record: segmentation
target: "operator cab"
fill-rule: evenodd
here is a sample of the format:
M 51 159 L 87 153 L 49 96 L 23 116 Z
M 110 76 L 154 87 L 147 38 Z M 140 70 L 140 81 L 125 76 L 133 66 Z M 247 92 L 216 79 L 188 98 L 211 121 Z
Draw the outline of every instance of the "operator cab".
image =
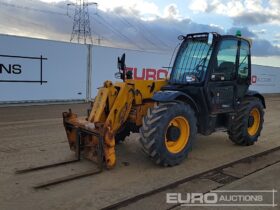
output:
M 237 79 L 241 82 L 247 82 L 249 86 L 250 76 L 249 74 L 250 70 L 250 43 L 247 39 L 241 38 L 241 34 L 237 34 L 240 36 L 226 35 L 223 36 L 217 33 L 198 33 L 194 34 L 189 34 L 186 36 L 179 36 L 178 38 L 183 41 L 179 49 L 173 65 L 170 77 L 169 84 L 201 84 L 207 80 L 216 81 L 231 81 Z
M 217 33 L 197 33 L 195 34 L 189 34 L 185 36 L 180 36 L 182 42 L 174 61 L 168 85 L 162 87 L 161 91 L 155 94 L 153 99 L 161 102 L 173 100 L 182 100 L 191 105 L 194 110 L 199 113 L 198 121 L 201 123 L 199 129 L 201 133 L 207 134 L 212 132 L 210 128 L 219 127 L 227 124 L 228 114 L 235 113 L 239 103 L 247 93 L 250 83 L 251 73 L 250 46 L 250 42 L 239 35 L 221 35 Z
M 178 51 L 173 65 L 172 70 L 168 84 L 163 90 L 174 90 L 183 92 L 195 99 L 196 99 L 201 103 L 205 103 L 205 101 L 201 102 L 201 98 L 205 98 L 208 103 L 208 108 L 212 113 L 233 111 L 236 101 L 244 96 L 249 88 L 251 75 L 250 44 L 249 40 L 242 38 L 240 33 L 238 36 L 228 35 L 221 35 L 217 33 L 198 33 L 194 34 L 190 34 L 178 37 L 183 41 Z

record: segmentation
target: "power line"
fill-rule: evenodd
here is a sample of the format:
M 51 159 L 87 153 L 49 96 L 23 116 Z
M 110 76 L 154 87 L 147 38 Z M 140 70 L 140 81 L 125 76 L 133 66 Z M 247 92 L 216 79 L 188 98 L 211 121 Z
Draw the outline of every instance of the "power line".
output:
M 98 43 L 98 45 L 101 45 L 101 42 L 104 38 L 99 35 L 97 36 L 98 38 L 96 39 Z
M 122 21 L 123 22 L 125 23 L 129 26 L 133 28 L 138 32 L 140 36 L 146 40 L 148 42 L 158 49 L 159 47 L 157 44 L 147 37 L 146 37 L 144 33 L 136 27 L 125 18 L 122 16 L 116 13 L 115 13 Z
M 27 10 L 32 11 L 45 13 L 49 14 L 60 15 L 64 16 L 67 14 L 63 13 L 55 12 L 48 10 L 38 9 L 26 6 L 17 5 L 9 3 L 1 2 L 0 1 L 0 5 L 2 5 L 8 7 L 12 7 L 14 8 Z
M 135 19 L 138 23 L 139 28 L 141 24 L 143 30 L 143 27 L 151 36 L 156 37 L 157 37 L 157 39 L 161 44 L 165 46 L 169 49 L 170 49 L 170 46 L 165 43 L 165 42 L 161 40 L 158 34 L 156 34 L 149 29 L 148 28 L 147 26 L 146 26 L 138 20 L 138 17 L 133 14 L 133 15 Z
M 104 26 L 109 30 L 115 34 L 117 34 L 123 38 L 122 35 L 118 34 L 118 32 L 114 30 L 114 29 L 109 26 L 105 24 L 101 21 L 98 19 L 93 18 L 93 16 L 89 16 L 93 19 L 94 19 L 94 21 L 98 23 L 103 26 Z
M 105 24 L 108 29 L 117 34 L 125 39 L 133 45 L 142 50 L 144 49 L 139 45 L 135 43 L 136 42 L 132 40 L 127 36 L 125 35 L 117 29 L 111 24 L 107 21 L 101 16 L 98 14 L 96 14 L 96 18 L 97 17 L 101 20 L 96 19 L 94 19 L 102 25 L 104 25 Z M 93 18 L 92 15 L 91 17 Z

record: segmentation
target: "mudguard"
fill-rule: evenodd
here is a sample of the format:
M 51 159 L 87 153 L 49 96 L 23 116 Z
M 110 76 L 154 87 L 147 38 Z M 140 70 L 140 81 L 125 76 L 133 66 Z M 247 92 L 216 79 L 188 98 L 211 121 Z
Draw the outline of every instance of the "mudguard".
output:
M 152 98 L 154 101 L 163 102 L 168 102 L 176 100 L 182 101 L 187 103 L 191 105 L 191 107 L 195 109 L 194 111 L 197 112 L 199 112 L 199 109 L 197 104 L 193 99 L 192 97 L 185 93 L 180 91 L 171 91 L 167 90 L 165 91 L 161 91 L 155 92 L 155 93 Z
M 265 100 L 263 96 L 257 91 L 252 90 L 248 90 L 245 95 L 246 96 L 252 96 L 256 97 L 260 99 L 262 103 L 264 108 L 266 108 Z

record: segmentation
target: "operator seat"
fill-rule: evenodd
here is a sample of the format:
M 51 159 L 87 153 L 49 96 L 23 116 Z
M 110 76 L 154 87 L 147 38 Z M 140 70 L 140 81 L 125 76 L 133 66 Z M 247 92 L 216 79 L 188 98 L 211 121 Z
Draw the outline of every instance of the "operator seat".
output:
M 233 73 L 236 71 L 234 71 L 235 69 L 235 64 L 232 62 L 224 61 L 226 62 L 222 62 L 218 67 L 217 72 L 224 73 L 225 79 L 226 80 L 232 80 Z

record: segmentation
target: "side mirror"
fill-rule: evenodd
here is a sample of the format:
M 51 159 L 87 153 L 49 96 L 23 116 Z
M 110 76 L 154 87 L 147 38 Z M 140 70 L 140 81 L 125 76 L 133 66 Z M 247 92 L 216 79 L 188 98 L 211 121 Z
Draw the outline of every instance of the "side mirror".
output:
M 209 33 L 208 36 L 207 44 L 210 45 L 212 45 L 213 41 L 213 34 L 211 33 Z
M 118 79 L 122 79 L 124 81 L 127 79 L 132 79 L 133 77 L 132 71 L 126 71 L 125 58 L 125 53 L 123 53 L 120 59 L 118 56 L 118 60 L 117 65 L 119 70 L 120 71 L 116 73 L 115 76 Z
M 126 66 L 125 65 L 125 52 L 120 59 L 118 56 L 118 69 L 124 71 Z

